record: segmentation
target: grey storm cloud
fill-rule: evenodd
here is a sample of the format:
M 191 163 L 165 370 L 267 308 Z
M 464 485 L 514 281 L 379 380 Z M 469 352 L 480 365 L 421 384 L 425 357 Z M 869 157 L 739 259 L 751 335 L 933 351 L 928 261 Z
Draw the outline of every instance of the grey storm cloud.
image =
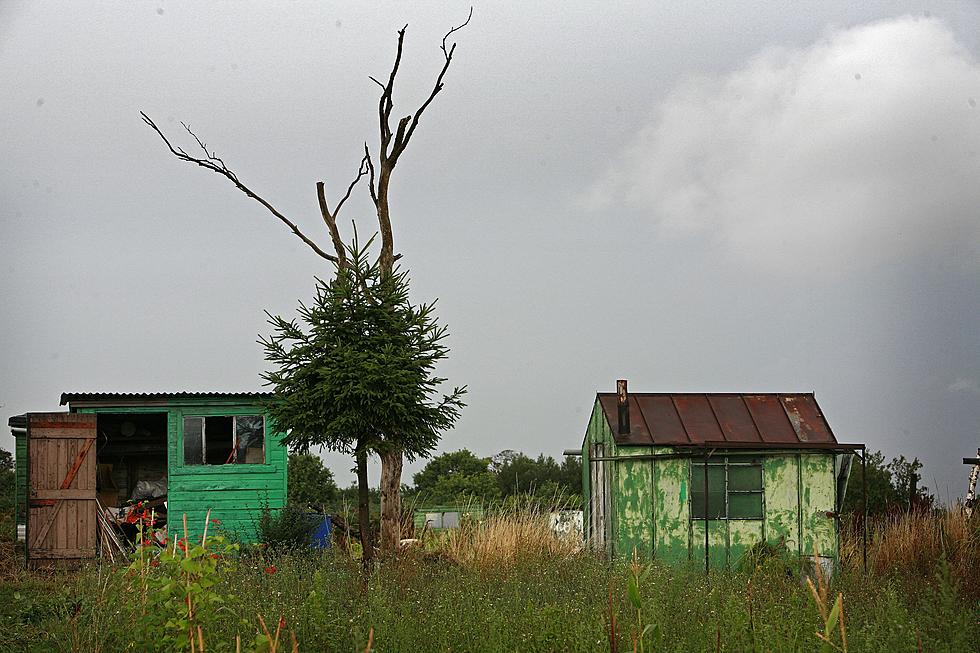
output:
M 910 257 L 939 257 L 973 271 L 980 265 L 980 107 L 980 65 L 941 20 L 907 16 L 831 31 L 811 45 L 795 48 L 766 48 L 729 74 L 687 79 L 670 92 L 650 120 L 616 158 L 584 199 L 589 206 L 607 208 L 620 199 L 652 217 L 665 235 L 706 234 L 733 256 L 768 270 L 809 274 L 820 264 L 820 274 L 842 274 Z
M 923 479 L 943 500 L 962 494 L 967 479 L 960 459 L 976 451 L 980 422 L 978 391 L 980 144 L 980 4 L 933 0 L 928 18 L 914 0 L 887 2 L 544 2 L 477 3 L 472 23 L 459 34 L 455 63 L 398 168 L 392 191 L 394 234 L 418 300 L 439 299 L 438 315 L 450 329 L 452 353 L 439 374 L 471 388 L 461 420 L 439 447 L 491 456 L 506 448 L 555 456 L 580 444 L 595 395 L 625 377 L 635 391 L 814 391 L 838 438 L 924 461 Z M 395 99 L 397 116 L 409 114 L 426 96 L 443 61 L 439 39 L 466 16 L 470 2 L 430 3 L 300 1 L 287 3 L 127 3 L 0 0 L 0 307 L 0 420 L 27 411 L 57 410 L 61 391 L 258 390 L 266 364 L 255 338 L 270 331 L 263 310 L 290 316 L 329 268 L 267 212 L 218 176 L 175 160 L 138 116 L 143 109 L 176 143 L 194 145 L 179 125 L 184 120 L 253 188 L 324 246 L 329 244 L 316 204 L 315 182 L 322 179 L 332 200 L 347 187 L 367 142 L 377 147 L 377 88 L 366 76 L 385 76 L 394 54 L 396 30 L 410 24 Z M 362 187 L 345 207 L 344 235 L 373 233 L 372 206 Z M 329 453 L 324 456 L 342 484 L 353 480 L 350 458 Z M 10 432 L 0 431 L 0 448 L 12 448 Z M 406 465 L 406 483 L 424 461 Z

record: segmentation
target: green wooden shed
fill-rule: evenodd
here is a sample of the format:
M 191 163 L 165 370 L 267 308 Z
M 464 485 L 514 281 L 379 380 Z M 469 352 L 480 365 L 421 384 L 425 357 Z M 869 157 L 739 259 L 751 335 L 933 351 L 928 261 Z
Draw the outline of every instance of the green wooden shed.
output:
M 812 393 L 628 393 L 625 381 L 619 381 L 616 393 L 598 393 L 582 446 L 585 538 L 592 548 L 613 557 L 637 554 L 671 562 L 692 561 L 710 568 L 732 567 L 756 542 L 780 543 L 795 555 L 811 556 L 815 548 L 826 567 L 834 563 L 839 549 L 839 515 L 854 452 L 864 445 L 839 444 Z
M 96 501 L 109 508 L 143 497 L 165 497 L 169 532 L 183 535 L 183 515 L 187 516 L 189 535 L 200 536 L 208 510 L 220 529 L 247 543 L 255 539 L 257 518 L 264 504 L 275 510 L 285 505 L 287 490 L 287 451 L 266 409 L 269 393 L 176 392 L 172 393 L 64 393 L 60 404 L 68 406 L 68 413 L 32 413 L 10 422 L 16 441 L 19 506 L 26 521 L 28 559 L 83 558 L 96 554 Z

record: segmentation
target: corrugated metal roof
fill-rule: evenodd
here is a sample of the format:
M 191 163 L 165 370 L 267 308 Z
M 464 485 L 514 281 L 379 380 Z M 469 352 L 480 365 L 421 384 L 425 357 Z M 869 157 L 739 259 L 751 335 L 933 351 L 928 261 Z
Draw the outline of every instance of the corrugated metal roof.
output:
M 618 409 L 616 393 L 598 393 L 598 399 L 618 445 L 702 446 L 706 443 L 718 446 L 730 445 L 743 447 L 758 443 L 761 449 L 770 446 L 800 446 L 818 448 L 835 447 L 838 443 L 812 393 L 629 393 L 631 433 L 618 434 Z
M 132 403 L 181 399 L 267 399 L 274 395 L 270 392 L 200 392 L 183 391 L 179 392 L 114 393 L 110 392 L 96 392 L 92 393 L 76 392 L 68 392 L 61 395 L 60 405 L 65 405 L 69 403 L 97 402 L 103 403 L 109 402 Z

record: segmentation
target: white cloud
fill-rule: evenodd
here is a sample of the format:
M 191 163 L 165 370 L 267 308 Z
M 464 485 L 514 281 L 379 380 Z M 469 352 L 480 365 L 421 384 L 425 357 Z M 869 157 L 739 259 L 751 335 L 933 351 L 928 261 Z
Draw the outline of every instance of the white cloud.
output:
M 621 202 L 647 210 L 664 231 L 708 235 L 734 256 L 776 270 L 819 268 L 824 272 L 849 270 L 911 256 L 923 256 L 971 269 L 980 264 L 980 66 L 940 20 L 905 17 L 830 32 L 823 40 L 801 49 L 771 49 L 761 52 L 736 71 L 722 77 L 692 79 L 671 92 L 655 115 L 591 190 L 586 202 L 598 209 Z
M 980 383 L 974 378 L 962 377 L 958 378 L 947 386 L 947 390 L 951 392 L 959 392 L 980 395 Z

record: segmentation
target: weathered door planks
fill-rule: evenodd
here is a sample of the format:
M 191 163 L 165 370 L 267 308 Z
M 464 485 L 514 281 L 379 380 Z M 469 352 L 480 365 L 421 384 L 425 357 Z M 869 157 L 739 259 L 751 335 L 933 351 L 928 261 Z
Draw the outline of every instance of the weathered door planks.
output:
M 28 415 L 28 432 L 29 488 L 27 527 L 28 561 L 34 566 L 95 556 L 96 544 L 96 416 L 89 414 L 59 413 L 33 413 Z

